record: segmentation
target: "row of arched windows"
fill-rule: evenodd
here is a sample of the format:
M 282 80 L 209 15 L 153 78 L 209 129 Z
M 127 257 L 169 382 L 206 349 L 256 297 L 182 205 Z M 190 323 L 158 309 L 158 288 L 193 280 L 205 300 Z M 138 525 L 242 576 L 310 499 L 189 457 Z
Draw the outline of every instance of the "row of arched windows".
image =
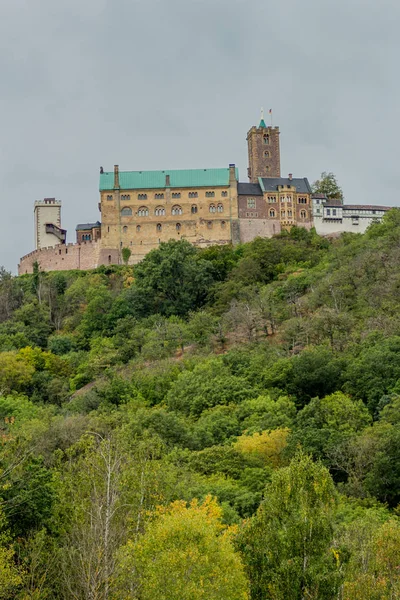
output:
M 182 224 L 180 223 L 176 223 L 175 228 L 177 232 L 180 232 L 182 228 Z M 163 224 L 159 223 L 156 226 L 156 231 L 161 233 L 162 229 L 162 225 Z M 128 226 L 124 225 L 122 229 L 123 233 L 126 234 L 128 233 Z M 207 228 L 210 229 L 213 227 L 213 223 L 214 222 L 211 221 L 207 222 Z M 222 229 L 226 228 L 226 221 L 221 221 L 220 225 Z M 141 230 L 141 226 L 137 224 L 136 228 L 136 232 L 139 233 Z
M 219 213 L 223 212 L 223 206 L 222 204 L 218 204 L 217 206 L 213 204 L 212 203 L 209 207 L 209 211 L 210 213 L 221 212 Z
M 221 213 L 224 211 L 223 204 L 220 203 L 216 205 L 214 204 L 209 204 L 209 213 Z M 140 206 L 137 212 L 137 216 L 142 217 L 146 217 L 150 215 L 149 208 L 145 206 Z M 183 210 L 180 205 L 174 205 L 171 210 L 171 215 L 183 215 Z M 154 213 L 157 216 L 166 216 L 166 210 L 163 206 L 159 206 L 155 208 Z M 131 207 L 123 207 L 121 211 L 121 216 L 133 216 L 133 211 Z M 197 205 L 191 205 L 191 213 L 195 215 L 198 211 Z
M 148 194 L 146 193 L 138 193 L 138 200 L 148 200 Z M 215 191 L 206 191 L 205 196 L 209 198 L 215 198 Z M 172 192 L 172 199 L 181 199 L 181 192 Z M 164 192 L 160 192 L 154 194 L 155 199 L 164 199 Z M 130 194 L 121 194 L 121 200 L 124 201 L 130 200 L 131 198 Z M 189 198 L 198 198 L 198 192 L 189 192 L 188 195 Z M 228 197 L 228 191 L 222 189 L 221 193 L 221 197 Z M 110 193 L 107 197 L 107 201 L 112 201 L 114 196 Z
M 292 210 L 289 209 L 286 216 L 286 211 L 284 210 L 281 211 L 281 218 L 292 218 L 293 214 Z M 300 218 L 305 220 L 307 216 L 307 212 L 305 210 L 301 210 L 300 213 Z M 270 209 L 269 212 L 269 217 L 274 218 L 276 217 L 276 213 L 275 209 Z

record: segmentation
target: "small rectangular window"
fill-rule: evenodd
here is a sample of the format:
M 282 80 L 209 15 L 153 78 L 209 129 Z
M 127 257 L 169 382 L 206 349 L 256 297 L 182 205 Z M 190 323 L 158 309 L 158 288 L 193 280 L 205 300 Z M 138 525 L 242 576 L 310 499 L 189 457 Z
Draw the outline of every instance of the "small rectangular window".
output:
M 256 208 L 256 200 L 253 198 L 248 198 L 247 201 L 247 207 L 251 209 Z

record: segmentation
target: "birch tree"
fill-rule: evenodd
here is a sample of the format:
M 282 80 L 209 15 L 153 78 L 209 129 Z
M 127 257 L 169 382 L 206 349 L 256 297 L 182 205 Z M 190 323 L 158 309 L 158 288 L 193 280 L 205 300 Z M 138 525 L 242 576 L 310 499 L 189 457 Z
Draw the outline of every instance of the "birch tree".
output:
M 238 543 L 243 555 L 246 570 L 250 580 L 252 600 L 319 600 L 336 598 L 339 587 L 338 565 L 334 553 L 330 548 L 332 537 L 333 513 L 335 505 L 335 496 L 334 485 L 327 469 L 319 463 L 315 463 L 307 456 L 300 454 L 291 461 L 290 467 L 282 468 L 274 472 L 270 483 L 266 489 L 266 496 L 255 517 L 245 525 L 239 537 Z

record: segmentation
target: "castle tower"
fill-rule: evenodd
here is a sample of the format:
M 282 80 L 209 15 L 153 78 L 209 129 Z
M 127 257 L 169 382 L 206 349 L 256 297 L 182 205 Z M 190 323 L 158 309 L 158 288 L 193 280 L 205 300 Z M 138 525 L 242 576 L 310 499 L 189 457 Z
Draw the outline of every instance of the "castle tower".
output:
M 262 115 L 260 123 L 258 127 L 254 126 L 250 129 L 247 135 L 249 164 L 248 171 L 248 176 L 251 183 L 257 183 L 258 177 L 271 178 L 275 178 L 280 177 L 280 160 L 279 127 L 267 126 Z
M 35 249 L 51 247 L 61 243 L 65 243 L 66 237 L 66 231 L 61 228 L 61 202 L 56 200 L 55 198 L 45 198 L 44 200 L 35 202 L 34 207 L 35 241 Z

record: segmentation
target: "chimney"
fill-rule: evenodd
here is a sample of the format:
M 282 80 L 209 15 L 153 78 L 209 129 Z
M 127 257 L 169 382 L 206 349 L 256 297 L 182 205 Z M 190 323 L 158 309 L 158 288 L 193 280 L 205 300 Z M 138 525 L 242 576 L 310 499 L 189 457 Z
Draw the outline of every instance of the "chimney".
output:
M 232 186 L 236 186 L 236 181 L 237 183 L 236 176 L 236 171 L 235 164 L 229 164 L 229 185 Z
M 118 165 L 114 165 L 114 189 L 119 189 L 120 186 L 119 181 L 119 167 Z
M 293 177 L 292 173 L 289 173 L 288 177 L 290 181 L 292 181 Z
M 166 188 L 170 187 L 170 176 L 168 173 L 166 176 Z

